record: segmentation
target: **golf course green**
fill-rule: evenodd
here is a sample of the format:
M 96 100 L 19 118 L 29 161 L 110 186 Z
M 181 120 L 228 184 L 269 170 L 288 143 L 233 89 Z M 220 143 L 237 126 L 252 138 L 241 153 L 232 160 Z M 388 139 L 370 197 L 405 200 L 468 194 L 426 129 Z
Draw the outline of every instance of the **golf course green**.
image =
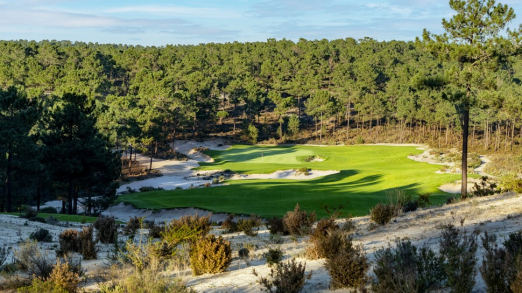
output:
M 371 145 L 341 146 L 255 146 L 235 145 L 224 151 L 207 151 L 206 153 L 214 158 L 214 163 L 200 163 L 198 170 L 229 170 L 239 173 L 251 174 L 271 172 L 306 167 L 313 170 L 340 170 L 337 174 L 306 180 L 273 179 L 253 180 L 227 180 L 224 186 L 204 188 L 136 193 L 120 196 L 118 201 L 131 204 L 138 208 L 157 209 L 191 207 L 201 208 L 215 212 L 223 212 L 239 214 L 255 214 L 263 217 L 280 216 L 293 209 L 298 202 L 303 210 L 316 211 L 318 217 L 327 216 L 324 206 L 332 208 L 342 205 L 343 215 L 365 216 L 376 203 L 388 201 L 387 191 L 401 190 L 415 197 L 420 194 L 431 193 L 431 204 L 442 204 L 449 195 L 437 189 L 440 185 L 459 179 L 460 174 L 435 174 L 440 166 L 416 162 L 407 158 L 408 155 L 423 153 L 415 147 Z M 324 161 L 307 162 L 309 156 L 320 156 Z

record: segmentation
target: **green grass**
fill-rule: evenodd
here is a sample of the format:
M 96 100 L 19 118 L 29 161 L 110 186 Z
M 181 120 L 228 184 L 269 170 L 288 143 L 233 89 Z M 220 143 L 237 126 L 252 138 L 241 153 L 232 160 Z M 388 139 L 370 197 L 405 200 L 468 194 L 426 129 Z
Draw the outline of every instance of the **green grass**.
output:
M 52 213 L 38 213 L 38 215 L 37 216 L 45 219 L 51 216 L 59 220 L 59 221 L 68 222 L 76 222 L 81 223 L 85 220 L 85 223 L 92 223 L 96 221 L 97 217 L 92 217 L 80 215 L 57 214 Z M 4 213 L 0 213 L 1 214 L 7 214 L 11 215 L 20 216 L 20 212 L 13 212 L 9 213 L 3 212 Z
M 436 188 L 441 185 L 461 178 L 459 174 L 434 174 L 441 166 L 416 162 L 406 158 L 410 154 L 419 154 L 423 152 L 413 147 L 375 146 L 371 145 L 324 147 L 305 146 L 271 147 L 261 147 L 237 145 L 225 151 L 207 151 L 215 159 L 215 163 L 202 163 L 198 170 L 230 170 L 240 173 L 270 173 L 278 170 L 295 169 L 301 167 L 307 167 L 313 170 L 341 170 L 339 174 L 304 181 L 288 180 L 228 180 L 227 186 L 186 190 L 158 191 L 128 194 L 120 197 L 118 201 L 129 203 L 139 208 L 158 209 L 182 207 L 195 207 L 213 211 L 241 214 L 256 214 L 263 217 L 280 216 L 293 209 L 297 203 L 305 210 L 315 210 L 320 217 L 327 215 L 322 206 L 336 207 L 343 204 L 344 215 L 350 214 L 354 216 L 366 215 L 375 204 L 387 200 L 386 190 L 401 189 L 413 195 L 432 193 L 432 204 L 442 204 L 449 195 Z M 329 158 L 322 162 L 305 162 L 309 155 L 318 155 Z

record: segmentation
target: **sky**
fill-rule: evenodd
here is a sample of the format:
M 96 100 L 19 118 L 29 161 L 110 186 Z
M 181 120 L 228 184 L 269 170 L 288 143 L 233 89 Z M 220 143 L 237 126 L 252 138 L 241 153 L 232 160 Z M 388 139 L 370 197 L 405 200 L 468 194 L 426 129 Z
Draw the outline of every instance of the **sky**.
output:
M 187 44 L 265 41 L 270 38 L 298 41 L 301 37 L 308 40 L 325 39 L 331 40 L 349 38 L 359 39 L 368 37 L 381 41 L 400 40 L 409 41 L 422 34 L 424 28 L 433 33 L 443 33 L 441 22 L 443 18 L 450 19 L 453 13 L 446 0 L 184 0 L 140 0 L 0 0 L 0 40 L 59 40 L 152 46 L 163 46 L 171 44 Z M 522 0 L 504 0 L 500 2 L 513 8 L 520 16 L 511 23 L 510 27 L 518 27 L 522 22 Z

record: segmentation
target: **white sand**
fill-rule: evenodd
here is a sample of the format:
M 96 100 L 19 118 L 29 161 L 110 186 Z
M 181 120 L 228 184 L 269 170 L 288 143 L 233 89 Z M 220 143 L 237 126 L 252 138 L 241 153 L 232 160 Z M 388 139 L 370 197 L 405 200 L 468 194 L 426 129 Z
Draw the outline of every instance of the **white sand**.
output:
M 384 248 L 393 243 L 395 239 L 408 239 L 415 245 L 420 246 L 425 244 L 437 251 L 442 230 L 440 227 L 444 224 L 453 223 L 470 233 L 477 229 L 482 232 L 486 231 L 497 236 L 497 243 L 502 243 L 509 233 L 519 231 L 522 224 L 522 201 L 520 196 L 511 194 L 471 199 L 455 204 L 429 208 L 401 215 L 387 225 L 373 229 L 368 216 L 353 218 L 356 229 L 354 236 L 354 243 L 362 245 L 370 261 L 374 261 L 374 253 L 379 249 Z M 250 237 L 240 233 L 224 234 L 216 226 L 212 233 L 223 236 L 232 243 L 234 261 L 226 272 L 214 275 L 190 276 L 189 272 L 184 277 L 188 284 L 198 292 L 263 292 L 252 272 L 253 268 L 262 276 L 268 275 L 269 269 L 261 255 L 272 245 L 267 244 L 269 237 L 266 229 L 261 229 L 258 237 Z M 350 292 L 346 290 L 329 291 L 329 275 L 324 268 L 324 260 L 308 260 L 303 257 L 308 237 L 293 238 L 285 235 L 282 247 L 286 261 L 295 256 L 299 262 L 306 263 L 306 272 L 313 271 L 312 279 L 306 282 L 304 292 Z M 0 215 L 0 245 L 17 249 L 21 239 L 25 239 L 38 227 L 49 229 L 53 235 L 53 242 L 48 244 L 39 245 L 52 256 L 58 244 L 56 235 L 65 228 L 34 222 L 28 222 L 28 226 L 24 226 L 25 219 L 20 219 L 13 216 Z M 110 246 L 98 244 L 100 260 L 82 263 L 88 274 L 97 267 L 104 266 L 106 253 Z M 248 242 L 257 247 L 250 255 L 248 264 L 237 256 L 237 251 Z M 477 274 L 474 292 L 485 292 L 485 286 L 480 274 Z M 483 253 L 481 245 L 476 255 L 480 266 Z M 180 209 L 179 214 L 187 212 Z M 95 284 L 89 288 L 96 288 Z

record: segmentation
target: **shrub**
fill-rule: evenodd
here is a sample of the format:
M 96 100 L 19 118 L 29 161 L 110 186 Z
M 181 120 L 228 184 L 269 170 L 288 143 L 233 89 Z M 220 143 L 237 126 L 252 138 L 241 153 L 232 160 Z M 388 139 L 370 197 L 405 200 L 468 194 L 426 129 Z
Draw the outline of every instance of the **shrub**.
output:
M 57 225 L 59 224 L 59 220 L 57 218 L 50 216 L 48 216 L 45 220 L 46 223 L 52 225 Z
M 232 251 L 230 242 L 222 238 L 221 236 L 217 238 L 213 235 L 208 235 L 191 245 L 190 254 L 190 265 L 192 269 L 192 272 L 195 276 L 207 273 L 213 274 L 222 272 L 226 270 L 232 261 Z
M 2 266 L 6 260 L 8 255 L 8 251 L 6 247 L 0 247 L 0 267 L 2 267 Z
M 429 193 L 424 193 L 419 195 L 417 200 L 418 206 L 423 208 L 426 207 L 430 206 L 431 204 L 430 198 L 431 194 Z
M 234 216 L 233 214 L 229 214 L 223 223 L 222 222 L 221 228 L 225 229 L 226 233 L 231 233 L 239 231 L 238 225 L 234 220 Z
M 139 188 L 140 192 L 145 192 L 159 190 L 165 190 L 161 187 L 157 187 L 147 186 L 143 186 Z
M 58 212 L 56 208 L 54 207 L 44 207 L 39 210 L 40 213 L 46 213 L 57 214 Z
M 280 247 L 281 246 L 277 246 L 274 248 L 269 248 L 267 252 L 263 254 L 263 256 L 266 260 L 267 265 L 270 266 L 279 264 L 283 257 L 283 252 Z
M 195 291 L 189 288 L 178 278 L 173 278 L 162 273 L 162 271 L 155 269 L 147 269 L 141 272 L 134 272 L 125 277 L 113 282 L 113 286 L 107 285 L 102 285 L 100 289 L 100 293 L 125 293 L 129 292 L 138 293 L 195 293 Z
M 384 225 L 390 222 L 392 218 L 396 216 L 396 207 L 392 204 L 388 204 L 378 203 L 377 205 L 373 207 L 370 211 L 370 219 L 376 223 L 380 225 Z
M 136 217 L 131 217 L 124 228 L 123 229 L 125 235 L 130 235 L 135 234 L 137 230 L 141 228 L 143 220 L 143 217 L 139 217 L 135 216 Z
M 257 232 L 258 228 L 261 224 L 261 220 L 258 216 L 252 215 L 249 218 L 245 219 L 240 219 L 237 224 L 238 229 L 243 232 L 248 236 L 253 237 L 257 236 L 258 234 Z
M 517 261 L 517 265 L 518 271 L 516 276 L 513 282 L 511 283 L 510 288 L 511 289 L 513 293 L 522 293 L 522 269 L 519 268 L 522 268 L 522 258 L 520 257 L 518 257 Z
M 483 256 L 482 265 L 479 270 L 487 288 L 487 292 L 493 293 L 493 292 L 497 293 L 510 292 L 510 285 L 515 280 L 517 272 L 517 268 L 515 264 L 515 260 L 513 256 L 503 248 L 499 247 L 495 242 L 495 237 L 491 237 L 486 231 L 483 238 L 481 238 L 483 247 L 485 251 Z
M 244 248 L 239 249 L 238 254 L 239 257 L 244 258 L 248 258 L 249 254 L 249 250 L 248 249 L 243 247 Z
M 500 179 L 500 184 L 503 189 L 503 190 L 516 192 L 518 194 L 522 193 L 522 178 L 518 178 L 518 176 L 514 175 L 506 175 Z
M 41 217 L 36 216 L 34 217 L 29 218 L 29 221 L 42 223 L 46 223 L 46 220 L 45 219 Z
M 80 248 L 81 246 L 78 231 L 74 229 L 63 230 L 59 235 L 59 240 L 60 248 L 59 253 L 63 255 L 73 252 L 80 252 Z
M 293 211 L 288 211 L 285 215 L 283 219 L 284 229 L 292 235 L 296 235 L 297 236 L 302 235 L 306 235 L 310 233 L 312 225 L 313 225 L 316 219 L 315 211 L 309 214 L 305 211 L 301 211 L 298 203 Z
M 26 206 L 23 208 L 23 212 L 22 217 L 28 219 L 33 218 L 37 216 L 37 212 L 34 208 L 27 206 Z
M 447 225 L 442 232 L 442 237 L 440 241 L 440 253 L 444 258 L 444 267 L 448 280 L 448 284 L 452 291 L 453 292 L 469 292 L 472 290 L 475 283 L 476 265 L 477 260 L 475 256 L 477 246 L 476 235 L 468 235 L 458 230 L 452 225 Z
M 444 259 L 436 254 L 429 248 L 425 246 L 419 249 L 413 245 L 408 241 L 396 241 L 396 248 L 388 248 L 379 250 L 375 254 L 375 263 L 374 272 L 375 276 L 372 288 L 374 292 L 430 292 L 443 286 L 445 280 L 445 276 L 443 264 Z
M 498 193 L 500 193 L 500 189 L 498 189 L 496 183 L 490 182 L 487 180 L 490 179 L 486 176 L 482 176 L 481 179 L 479 183 L 475 182 L 473 187 L 472 188 L 471 194 L 474 196 L 480 197 L 492 195 Z
M 47 278 L 51 273 L 53 269 L 53 264 L 52 260 L 39 249 L 36 241 L 27 241 L 20 245 L 19 250 L 15 251 L 14 256 L 21 269 L 27 271 L 30 275 L 34 275 L 37 277 Z
M 331 249 L 328 250 L 327 257 L 324 265 L 331 278 L 330 287 L 333 289 L 351 287 L 363 287 L 367 282 L 366 274 L 370 266 L 368 260 L 360 246 L 354 247 L 350 237 L 339 233 L 332 233 L 332 236 L 328 237 Z
M 210 218 L 211 214 L 209 214 L 206 216 L 200 216 L 198 214 L 191 216 L 184 216 L 177 220 L 172 220 L 167 226 L 166 230 L 174 230 L 178 229 L 182 227 L 187 227 L 198 232 L 199 236 L 206 236 L 210 230 L 211 226 Z
M 161 224 L 155 224 L 155 222 L 153 221 L 144 222 L 146 227 L 149 231 L 149 237 L 156 238 L 161 238 L 161 232 L 162 234 L 165 230 L 165 225 Z
M 178 244 L 189 242 L 192 243 L 197 241 L 200 237 L 201 232 L 196 228 L 191 228 L 185 225 L 174 229 L 166 229 L 161 233 L 161 241 L 154 243 L 151 247 L 153 254 L 159 257 L 165 257 L 169 258 L 175 255 Z
M 335 224 L 335 220 L 332 218 L 325 218 L 327 219 L 322 219 L 318 222 L 309 239 L 309 245 L 306 250 L 306 256 L 311 259 L 317 259 L 326 257 L 327 251 L 326 253 L 327 246 L 325 241 L 328 236 L 330 232 L 336 231 L 339 227 Z
M 281 293 L 300 293 L 304 286 L 306 280 L 311 278 L 312 273 L 305 275 L 305 264 L 297 263 L 293 257 L 288 263 L 283 263 L 275 267 L 275 271 L 272 267 L 268 278 L 260 277 L 254 269 L 253 272 L 254 275 L 259 278 L 258 282 L 264 287 L 263 289 L 268 292 Z
M 113 243 L 117 241 L 117 228 L 116 223 L 114 217 L 106 216 L 101 216 L 93 223 L 93 227 L 97 230 L 97 241 L 106 244 Z
M 402 208 L 402 212 L 405 213 L 416 211 L 419 205 L 417 201 L 410 201 L 406 203 L 405 203 Z
M 287 235 L 290 233 L 289 232 L 285 230 L 283 220 L 283 218 L 273 216 L 275 217 L 270 218 L 267 223 L 267 227 L 270 233 L 270 234 L 276 234 Z
M 36 293 L 49 292 L 55 293 L 62 292 L 68 292 L 70 293 L 78 291 L 79 275 L 71 270 L 70 265 L 66 262 L 62 263 L 62 262 L 58 260 L 48 278 L 35 278 L 30 286 L 19 289 L 18 292 Z
M 508 239 L 504 242 L 504 245 L 506 249 L 512 256 L 516 257 L 521 254 L 522 254 L 522 231 L 518 231 L 520 232 L 511 233 L 508 235 Z
M 32 241 L 33 240 L 40 242 L 52 242 L 52 236 L 49 231 L 49 230 L 42 228 L 38 228 L 36 231 L 31 233 L 29 237 Z
M 93 225 L 89 225 L 88 227 L 83 227 L 83 230 L 78 233 L 78 235 L 80 246 L 80 251 L 84 259 L 85 260 L 89 260 L 98 258 L 97 257 L 97 252 L 95 246 L 96 241 L 94 240 Z
M 308 176 L 309 174 L 309 169 L 306 167 L 302 167 L 296 170 L 296 174 L 302 174 Z

